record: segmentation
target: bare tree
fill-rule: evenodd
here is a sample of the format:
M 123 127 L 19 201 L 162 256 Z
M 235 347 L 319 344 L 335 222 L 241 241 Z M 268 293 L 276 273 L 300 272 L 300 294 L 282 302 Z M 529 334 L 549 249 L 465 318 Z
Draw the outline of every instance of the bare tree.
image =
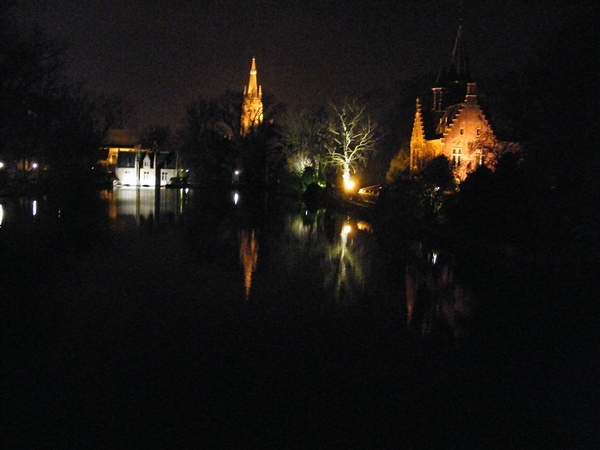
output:
M 283 150 L 287 161 L 288 169 L 301 176 L 307 167 L 311 167 L 315 173 L 320 174 L 322 167 L 321 163 L 323 158 L 322 132 L 325 128 L 326 123 L 325 112 L 320 109 L 304 109 L 298 113 L 291 113 L 286 118 L 286 124 L 283 134 Z
M 350 180 L 351 174 L 356 172 L 358 168 L 364 167 L 369 157 L 375 151 L 376 131 L 377 126 L 366 111 L 366 106 L 360 104 L 355 100 L 346 100 L 340 108 L 331 102 L 331 115 L 323 134 L 325 150 L 328 151 L 324 162 L 342 172 L 342 177 L 347 187 Z

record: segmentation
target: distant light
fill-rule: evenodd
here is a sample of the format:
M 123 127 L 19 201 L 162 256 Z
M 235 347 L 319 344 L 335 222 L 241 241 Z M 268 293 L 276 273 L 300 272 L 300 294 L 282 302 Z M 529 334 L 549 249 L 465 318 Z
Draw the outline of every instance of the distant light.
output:
M 32 203 L 32 216 L 36 216 L 37 212 L 37 202 L 35 199 Z
M 341 235 L 345 237 L 346 236 L 352 231 L 352 228 L 350 224 L 345 224 L 342 228 L 342 230 Z
M 3 206 L 4 205 L 0 204 L 0 228 L 1 226 L 3 221 L 3 217 L 4 213 L 3 210 Z
M 239 195 L 236 191 L 233 196 L 233 200 L 235 205 L 237 205 L 239 200 Z
M 431 258 L 431 260 L 432 264 L 436 264 L 438 256 L 437 252 L 433 252 Z
M 234 174 L 237 176 L 237 174 L 238 176 L 240 172 L 238 171 L 240 170 L 235 170 Z
M 32 169 L 36 169 L 38 166 L 38 164 L 36 163 L 32 163 L 31 165 Z
M 4 163 L 0 161 L 0 169 L 4 167 Z

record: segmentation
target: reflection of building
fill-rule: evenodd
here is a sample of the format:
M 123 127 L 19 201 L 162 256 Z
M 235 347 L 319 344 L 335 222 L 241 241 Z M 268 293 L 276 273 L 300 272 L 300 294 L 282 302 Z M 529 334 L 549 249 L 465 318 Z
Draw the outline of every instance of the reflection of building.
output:
M 476 169 L 484 160 L 484 140 L 489 142 L 494 140 L 494 134 L 477 100 L 477 91 L 468 69 L 467 60 L 463 45 L 461 24 L 458 30 L 449 67 L 441 72 L 432 90 L 433 102 L 431 110 L 423 108 L 418 98 L 410 146 L 410 172 L 417 172 L 423 169 L 424 165 L 436 156 L 443 155 L 451 161 L 455 169 L 455 173 L 459 179 L 464 179 L 467 173 Z
M 107 159 L 102 162 L 110 173 L 114 173 L 119 182 L 124 185 L 140 186 L 155 186 L 157 174 L 162 186 L 168 184 L 171 178 L 178 176 L 177 171 L 176 157 L 174 153 L 164 152 L 155 152 L 142 148 L 141 141 L 141 133 L 135 130 L 117 129 L 111 129 L 103 141 L 102 147 L 107 153 Z M 156 173 L 157 167 L 160 173 Z
M 257 78 L 257 74 L 255 58 L 253 57 L 251 67 L 249 81 L 248 85 L 244 88 L 244 97 L 242 105 L 241 126 L 241 134 L 246 135 L 252 128 L 261 124 L 263 120 L 262 87 L 258 85 Z
M 145 223 L 172 222 L 177 220 L 184 212 L 187 195 L 184 189 L 163 189 L 158 192 L 154 189 L 140 188 L 129 188 L 125 187 L 102 191 L 100 195 L 107 203 L 107 209 L 108 217 L 113 220 L 121 226 L 128 224 L 135 226 Z

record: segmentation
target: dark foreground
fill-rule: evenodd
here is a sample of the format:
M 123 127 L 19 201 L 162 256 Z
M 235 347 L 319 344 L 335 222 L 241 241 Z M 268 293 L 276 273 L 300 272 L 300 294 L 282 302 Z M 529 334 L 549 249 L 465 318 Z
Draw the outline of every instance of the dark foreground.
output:
M 169 448 L 301 449 L 324 448 L 388 449 L 393 448 L 596 448 L 598 376 L 596 360 L 597 333 L 592 308 L 576 308 L 590 292 L 571 278 L 493 260 L 498 276 L 488 274 L 480 259 L 465 270 L 479 274 L 470 294 L 478 300 L 468 316 L 445 315 L 462 323 L 442 324 L 430 318 L 458 305 L 436 301 L 446 294 L 437 292 L 413 307 L 413 321 L 407 327 L 406 269 L 391 256 L 377 258 L 377 270 L 370 270 L 364 291 L 347 302 L 334 301 L 316 277 L 313 257 L 299 247 L 289 253 L 281 252 L 282 242 L 262 236 L 260 258 L 248 300 L 241 283 L 237 249 L 227 244 L 227 233 L 211 234 L 201 220 L 183 225 L 110 230 L 90 206 L 55 226 L 34 224 L 0 228 L 2 314 L 1 373 L 2 448 Z

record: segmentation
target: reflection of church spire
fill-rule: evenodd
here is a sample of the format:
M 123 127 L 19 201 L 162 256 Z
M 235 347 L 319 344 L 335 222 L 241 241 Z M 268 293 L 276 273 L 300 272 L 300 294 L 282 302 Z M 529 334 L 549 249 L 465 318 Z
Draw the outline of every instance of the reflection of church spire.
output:
M 262 123 L 263 117 L 262 90 L 261 86 L 258 84 L 256 64 L 255 58 L 253 56 L 252 61 L 248 85 L 244 89 L 244 97 L 242 106 L 241 127 L 241 134 L 244 135 L 248 133 L 252 127 L 258 126 Z
M 250 233 L 246 230 L 241 230 L 239 234 L 240 240 L 240 251 L 239 249 L 240 262 L 243 268 L 244 276 L 245 296 L 248 301 L 251 289 L 253 272 L 255 271 L 258 258 L 258 242 L 254 230 Z

